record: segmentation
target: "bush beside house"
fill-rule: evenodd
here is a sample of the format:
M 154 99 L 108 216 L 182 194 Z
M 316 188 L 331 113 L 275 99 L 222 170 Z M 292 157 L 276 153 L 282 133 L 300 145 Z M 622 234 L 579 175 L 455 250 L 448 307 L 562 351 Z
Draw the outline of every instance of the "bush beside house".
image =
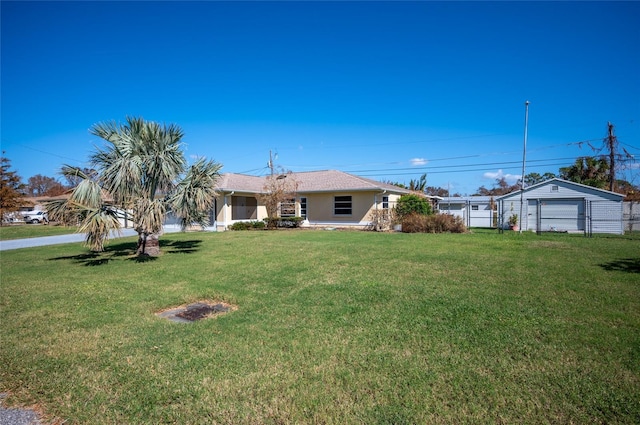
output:
M 405 233 L 465 233 L 467 229 L 463 221 L 462 217 L 456 216 L 449 214 L 444 214 L 422 215 L 413 213 L 406 216 L 402 222 L 402 231 Z

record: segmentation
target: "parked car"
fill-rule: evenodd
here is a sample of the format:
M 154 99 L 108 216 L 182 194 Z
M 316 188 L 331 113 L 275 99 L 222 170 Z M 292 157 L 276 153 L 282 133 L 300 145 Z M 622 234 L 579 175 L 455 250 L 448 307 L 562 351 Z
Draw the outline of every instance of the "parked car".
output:
M 28 214 L 30 215 L 24 215 L 24 219 L 25 223 L 39 224 L 43 223 L 46 224 L 49 222 L 48 217 L 46 212 L 40 211 L 33 211 L 35 212 Z

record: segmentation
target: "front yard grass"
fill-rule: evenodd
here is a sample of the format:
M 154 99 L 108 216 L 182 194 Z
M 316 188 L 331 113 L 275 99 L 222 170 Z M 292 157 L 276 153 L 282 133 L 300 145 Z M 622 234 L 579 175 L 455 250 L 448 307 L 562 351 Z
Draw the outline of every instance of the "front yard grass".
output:
M 637 238 L 518 234 L 483 231 L 459 235 L 396 234 L 308 230 L 170 234 L 162 237 L 162 257 L 142 262 L 129 255 L 135 248 L 134 237 L 112 241 L 104 254 L 92 255 L 80 243 L 2 252 L 1 260 L 0 391 L 9 391 L 8 404 L 37 406 L 51 418 L 76 423 L 284 424 L 295 423 L 342 424 L 441 424 L 640 423 L 640 245 Z M 155 311 L 204 299 L 228 302 L 239 308 L 229 314 L 188 324 L 174 323 L 155 316 Z
M 77 231 L 77 226 L 66 226 L 50 224 L 46 225 L 36 224 L 10 224 L 6 225 L 0 226 L 0 241 L 5 240 L 19 239 L 28 238 L 59 235 L 72 234 Z

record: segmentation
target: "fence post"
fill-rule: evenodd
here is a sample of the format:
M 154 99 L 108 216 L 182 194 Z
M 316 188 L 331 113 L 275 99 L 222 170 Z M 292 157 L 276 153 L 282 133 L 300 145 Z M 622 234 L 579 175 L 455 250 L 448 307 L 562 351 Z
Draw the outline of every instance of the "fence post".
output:
M 536 234 L 541 236 L 542 232 L 542 218 L 541 214 L 542 212 L 540 199 L 536 199 Z

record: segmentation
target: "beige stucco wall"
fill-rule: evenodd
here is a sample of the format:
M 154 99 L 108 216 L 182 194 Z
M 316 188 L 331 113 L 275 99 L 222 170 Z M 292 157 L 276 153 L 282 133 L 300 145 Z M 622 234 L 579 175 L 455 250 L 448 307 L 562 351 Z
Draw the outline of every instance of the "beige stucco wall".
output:
M 363 226 L 368 224 L 371 218 L 371 212 L 377 208 L 383 209 L 383 196 L 389 196 L 389 208 L 393 208 L 400 196 L 396 194 L 384 194 L 379 191 L 370 191 L 368 192 L 352 192 L 299 194 L 296 198 L 296 215 L 300 216 L 300 198 L 307 198 L 307 219 L 310 225 L 336 225 Z M 256 197 L 249 193 L 234 193 L 233 195 L 227 194 L 217 198 L 216 222 L 218 230 L 225 230 L 236 221 L 240 210 L 243 203 L 240 197 Z M 352 196 L 352 215 L 334 215 L 334 202 L 335 196 Z M 255 211 L 244 210 L 250 213 L 240 221 L 254 220 L 262 220 L 267 217 L 266 207 L 258 201 Z
M 382 209 L 382 196 L 389 196 L 390 208 L 394 205 L 399 196 L 395 195 L 384 195 L 380 192 L 343 192 L 337 193 L 303 194 L 298 197 L 307 197 L 307 219 L 311 225 L 318 224 L 334 224 L 357 225 L 365 225 L 369 223 L 371 211 L 377 208 Z M 352 215 L 334 215 L 334 202 L 335 196 L 352 196 Z

